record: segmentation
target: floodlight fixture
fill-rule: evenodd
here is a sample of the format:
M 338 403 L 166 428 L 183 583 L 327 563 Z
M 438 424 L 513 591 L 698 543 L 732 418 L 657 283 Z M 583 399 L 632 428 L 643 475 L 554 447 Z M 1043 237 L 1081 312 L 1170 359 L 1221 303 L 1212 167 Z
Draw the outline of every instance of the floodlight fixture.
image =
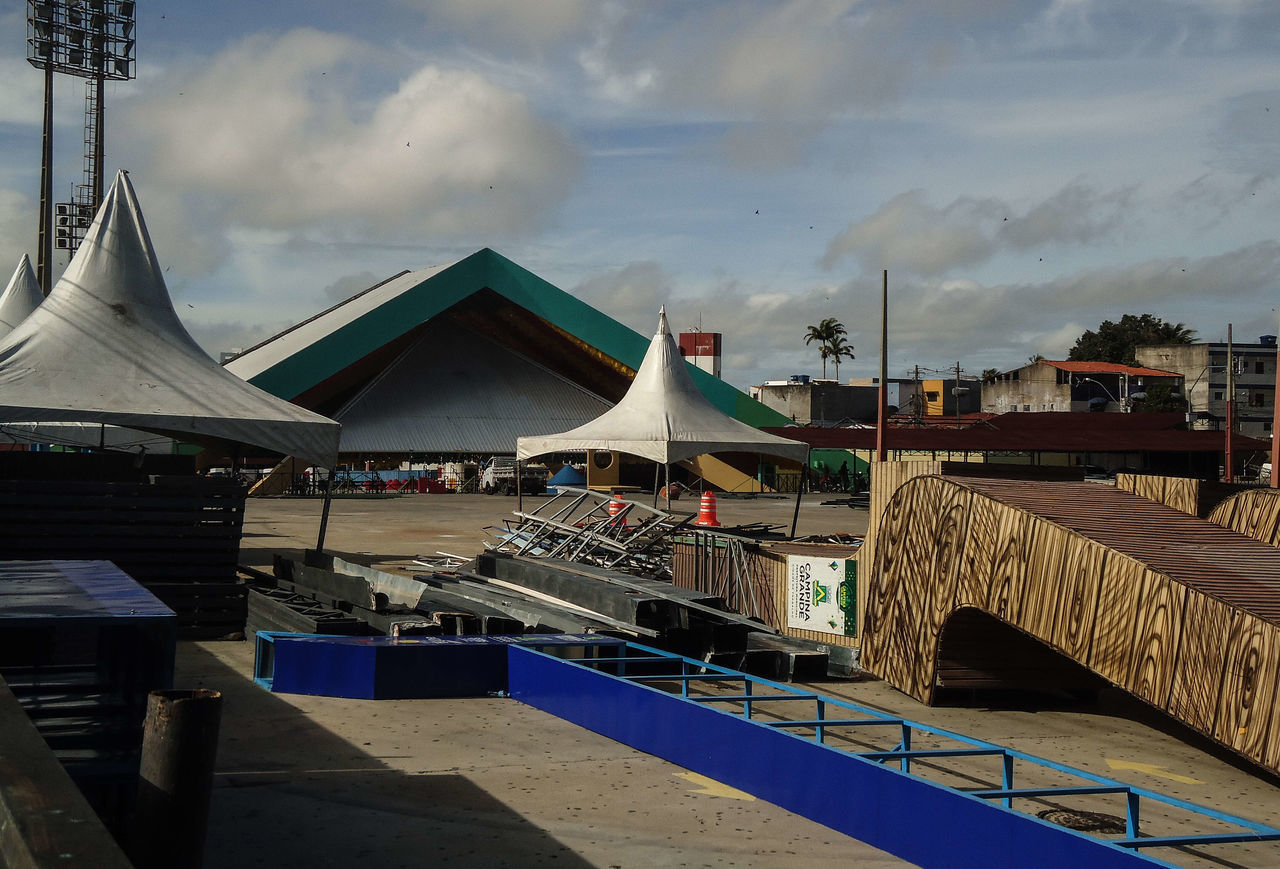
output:
M 135 3 L 118 0 L 28 0 L 27 31 L 28 62 L 37 68 L 94 79 L 126 80 L 134 78 L 134 51 Z

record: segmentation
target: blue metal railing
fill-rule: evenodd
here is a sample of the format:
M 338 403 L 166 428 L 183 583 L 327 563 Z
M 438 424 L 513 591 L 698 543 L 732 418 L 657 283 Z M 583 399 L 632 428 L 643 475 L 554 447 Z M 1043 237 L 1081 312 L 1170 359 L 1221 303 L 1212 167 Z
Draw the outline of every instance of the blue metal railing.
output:
M 967 798 L 999 801 L 1007 809 L 1014 810 L 1014 800 L 1044 800 L 1072 796 L 1124 796 L 1125 835 L 1120 838 L 1093 837 L 1107 846 L 1132 852 L 1147 849 L 1280 841 L 1280 829 L 1031 755 L 1017 750 L 905 719 L 834 697 L 830 697 L 634 643 L 626 643 L 620 656 L 617 647 L 606 648 L 607 655 L 592 657 L 596 650 L 586 649 L 582 658 L 553 657 L 571 664 L 678 697 L 693 704 L 713 708 L 765 728 L 807 739 L 811 737 L 794 731 L 811 730 L 814 743 L 879 765 L 894 763 L 901 772 L 920 778 L 919 766 L 932 773 L 973 778 L 972 772 L 943 769 L 936 762 L 955 759 L 998 757 L 1000 787 L 961 787 L 945 784 L 939 785 Z M 1143 835 L 1142 811 L 1145 800 L 1185 813 L 1188 821 L 1230 826 L 1231 830 L 1180 835 Z M 868 728 L 895 728 L 896 744 L 886 750 L 842 747 L 835 740 L 853 731 L 861 733 Z M 1069 784 L 1017 786 L 1015 766 L 1021 764 L 1032 769 L 1079 780 Z M 813 714 L 796 717 L 779 713 L 787 701 L 812 705 Z M 695 686 L 723 688 L 728 683 L 742 685 L 736 693 L 695 693 Z M 914 742 L 954 742 L 956 746 L 912 748 Z M 541 647 L 534 641 L 526 647 L 541 654 Z M 730 709 L 720 709 L 712 704 L 732 704 Z M 762 710 L 774 717 L 761 718 Z M 1024 769 L 1024 778 L 1035 776 Z

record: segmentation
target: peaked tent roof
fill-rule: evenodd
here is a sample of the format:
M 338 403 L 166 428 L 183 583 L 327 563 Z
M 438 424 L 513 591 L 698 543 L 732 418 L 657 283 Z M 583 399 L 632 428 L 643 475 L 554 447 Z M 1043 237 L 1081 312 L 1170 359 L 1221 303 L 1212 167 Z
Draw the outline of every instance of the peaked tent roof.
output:
M 346 375 L 402 340 L 411 340 L 415 330 L 434 317 L 472 307 L 480 311 L 466 321 L 477 330 L 487 325 L 507 339 L 526 331 L 524 346 L 512 348 L 525 354 L 531 348 L 571 343 L 602 369 L 613 369 L 619 376 L 621 395 L 632 372 L 639 367 L 648 346 L 645 337 L 487 247 L 453 264 L 411 272 L 403 272 L 253 347 L 226 363 L 229 370 L 273 394 L 310 406 L 321 406 L 326 394 L 339 392 Z M 791 421 L 706 371 L 690 372 L 699 390 L 720 410 L 751 425 L 782 425 Z M 610 399 L 606 391 L 592 390 Z
M 132 186 L 124 172 L 119 173 L 70 265 L 44 302 L 0 343 L 0 421 L 41 422 L 93 422 L 125 426 L 193 440 L 250 444 L 328 466 L 337 456 L 340 425 L 334 421 L 302 409 L 254 387 L 218 365 L 192 339 L 175 313 Z
M 659 325 L 628 392 L 618 404 L 591 422 L 560 434 L 518 438 L 517 457 L 522 459 L 554 452 L 593 449 L 609 449 L 668 464 L 715 452 L 752 452 L 804 461 L 809 449 L 807 444 L 763 432 L 722 413 L 697 389 L 669 331 L 664 309 L 659 315 Z
M 6 335 L 24 320 L 43 302 L 44 298 L 28 256 L 24 253 L 17 268 L 0 298 L 0 338 Z

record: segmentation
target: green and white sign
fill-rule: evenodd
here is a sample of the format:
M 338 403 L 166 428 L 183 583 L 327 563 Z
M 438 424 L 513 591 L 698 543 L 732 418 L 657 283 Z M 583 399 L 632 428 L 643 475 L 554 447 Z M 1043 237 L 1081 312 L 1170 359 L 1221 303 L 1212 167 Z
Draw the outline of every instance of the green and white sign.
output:
M 788 570 L 787 626 L 843 636 L 856 636 L 856 608 L 857 604 L 856 561 L 852 559 L 788 555 Z

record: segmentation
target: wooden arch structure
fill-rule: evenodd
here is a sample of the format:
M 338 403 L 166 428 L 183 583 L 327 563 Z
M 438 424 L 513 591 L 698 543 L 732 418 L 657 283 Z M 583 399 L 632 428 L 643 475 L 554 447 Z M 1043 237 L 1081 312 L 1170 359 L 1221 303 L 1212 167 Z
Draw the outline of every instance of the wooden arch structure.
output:
M 922 702 L 932 703 L 940 682 L 939 653 L 943 635 L 961 623 L 971 628 L 994 619 L 1047 647 L 1271 772 L 1280 772 L 1280 712 L 1275 712 L 1280 674 L 1280 550 L 1243 534 L 1116 488 L 1084 482 L 1065 483 L 930 475 L 905 480 L 888 499 L 876 525 L 867 589 L 862 660 L 866 668 Z

